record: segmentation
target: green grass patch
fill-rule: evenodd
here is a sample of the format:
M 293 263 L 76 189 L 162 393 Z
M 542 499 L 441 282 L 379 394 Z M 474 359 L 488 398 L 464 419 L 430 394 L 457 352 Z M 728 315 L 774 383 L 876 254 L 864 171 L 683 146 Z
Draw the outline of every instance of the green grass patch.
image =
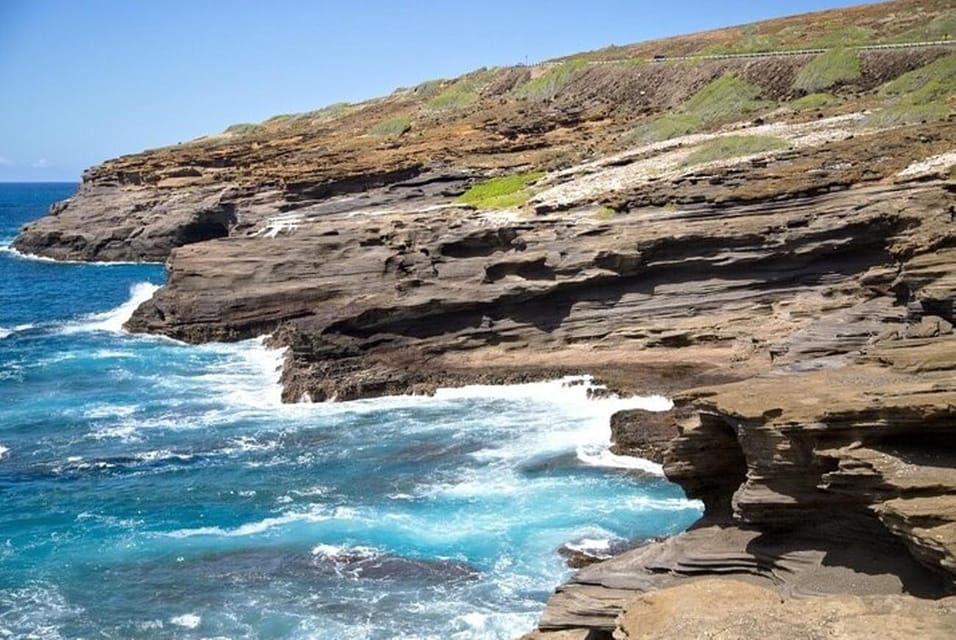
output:
M 811 49 L 834 48 L 872 44 L 876 41 L 876 33 L 872 28 L 853 25 L 845 26 L 830 22 L 825 33 L 816 37 L 801 45 L 800 48 Z
M 936 122 L 946 119 L 953 111 L 951 107 L 944 102 L 927 104 L 898 104 L 887 107 L 868 116 L 865 121 L 866 126 L 885 128 L 930 122 Z
M 952 10 L 948 12 L 936 17 L 927 24 L 912 28 L 899 34 L 892 39 L 893 42 L 918 42 L 946 40 L 951 38 L 956 37 L 956 10 Z
M 801 69 L 794 80 L 793 87 L 808 94 L 816 93 L 834 86 L 851 82 L 860 78 L 862 74 L 862 67 L 859 55 L 856 51 L 847 49 L 837 48 L 818 55 Z
M 357 108 L 356 105 L 346 102 L 341 102 L 328 105 L 320 109 L 301 114 L 300 118 L 304 120 L 319 121 L 330 121 L 344 116 L 352 112 Z
M 727 74 L 710 83 L 699 91 L 684 104 L 681 110 L 685 113 L 697 116 L 706 124 L 720 122 L 759 110 L 773 103 L 757 100 L 763 90 L 758 86 L 753 85 L 731 74 Z
M 771 136 L 745 135 L 732 135 L 721 137 L 702 144 L 684 160 L 683 164 L 687 166 L 746 156 L 785 149 L 789 147 L 789 143 L 785 140 Z
M 411 129 L 412 125 L 410 117 L 406 115 L 398 115 L 382 121 L 372 127 L 369 131 L 370 135 L 383 136 L 392 136 L 396 137 L 402 135 Z
M 628 136 L 628 142 L 635 144 L 648 144 L 669 139 L 680 136 L 689 134 L 700 129 L 703 123 L 700 118 L 692 114 L 673 113 L 663 116 L 638 126 L 631 131 Z
M 518 97 L 539 100 L 552 100 L 583 71 L 587 68 L 587 61 L 582 59 L 572 59 L 549 68 L 541 75 L 524 83 L 517 88 L 516 93 Z
M 532 194 L 529 185 L 544 176 L 544 172 L 529 172 L 520 174 L 493 178 L 476 184 L 458 198 L 459 203 L 471 205 L 480 208 L 502 209 L 516 207 L 526 203 Z
M 733 43 L 718 45 L 712 45 L 704 48 L 697 53 L 701 55 L 724 55 L 756 53 L 777 50 L 783 46 L 779 34 L 764 34 L 760 33 L 757 25 L 748 25 L 743 28 L 740 36 Z
M 956 94 L 956 54 L 951 54 L 922 67 L 903 74 L 895 79 L 884 84 L 878 89 L 878 94 L 884 97 L 892 98 L 901 103 L 914 104 L 929 104 L 947 100 Z
M 249 135 L 261 131 L 263 128 L 261 124 L 249 123 L 239 123 L 230 126 L 225 129 L 223 133 L 235 135 Z
M 480 97 L 478 93 L 472 86 L 462 81 L 456 81 L 444 89 L 426 103 L 426 107 L 431 110 L 437 111 L 441 111 L 465 108 L 477 102 Z
M 442 111 L 466 108 L 479 101 L 482 89 L 495 78 L 499 70 L 483 68 L 465 75 L 446 86 L 426 103 L 426 108 L 435 111 Z
M 818 109 L 835 103 L 839 100 L 831 94 L 827 93 L 812 93 L 790 102 L 789 107 L 795 111 L 805 111 Z
M 773 106 L 773 102 L 758 100 L 762 91 L 760 87 L 750 84 L 730 73 L 715 80 L 704 87 L 687 100 L 677 111 L 638 126 L 630 132 L 627 138 L 629 142 L 636 144 L 648 144 L 703 130 Z

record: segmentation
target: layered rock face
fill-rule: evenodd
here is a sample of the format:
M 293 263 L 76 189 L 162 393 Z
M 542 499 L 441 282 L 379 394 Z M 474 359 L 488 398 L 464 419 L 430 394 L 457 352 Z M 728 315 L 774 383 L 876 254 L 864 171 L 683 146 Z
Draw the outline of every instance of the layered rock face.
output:
M 762 619 L 784 638 L 787 616 L 838 622 L 846 637 L 883 623 L 946 637 L 953 624 L 952 599 L 926 603 L 909 597 L 941 599 L 956 588 L 956 317 L 956 125 L 949 119 L 897 113 L 894 78 L 937 88 L 946 78 L 919 78 L 924 69 L 948 69 L 949 47 L 860 53 L 858 77 L 827 87 L 839 95 L 825 108 L 797 109 L 795 82 L 813 56 L 682 63 L 523 67 L 485 72 L 475 98 L 452 112 L 433 106 L 450 97 L 426 85 L 379 100 L 232 134 L 113 160 L 88 172 L 78 194 L 23 231 L 16 248 L 65 260 L 167 260 L 168 284 L 135 312 L 127 327 L 197 343 L 270 334 L 273 345 L 288 348 L 282 379 L 286 401 L 322 401 L 430 391 L 441 385 L 521 381 L 574 373 L 593 373 L 613 391 L 673 394 L 676 408 L 667 414 L 621 413 L 611 422 L 614 451 L 662 461 L 667 475 L 706 505 L 705 519 L 685 533 L 584 568 L 552 598 L 541 621 L 539 637 L 688 637 L 719 624 L 746 638 Z M 688 116 L 686 104 L 728 87 L 739 112 L 687 136 L 678 131 L 650 143 L 634 133 Z M 483 208 L 458 199 L 491 176 L 513 176 L 534 169 L 512 201 Z M 678 603 L 706 601 L 731 588 L 747 594 L 738 607 L 672 619 Z M 369 122 L 398 126 L 399 135 L 372 134 Z M 914 2 L 896 2 L 866 12 L 903 11 Z M 708 581 L 716 575 L 744 581 L 746 586 Z

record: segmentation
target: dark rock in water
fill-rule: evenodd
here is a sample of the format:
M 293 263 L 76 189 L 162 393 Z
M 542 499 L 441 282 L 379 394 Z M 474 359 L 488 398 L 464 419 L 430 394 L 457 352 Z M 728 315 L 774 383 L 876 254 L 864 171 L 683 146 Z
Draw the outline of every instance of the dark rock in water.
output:
M 350 549 L 326 553 L 313 553 L 312 566 L 322 573 L 330 572 L 336 575 L 355 579 L 378 580 L 392 580 L 427 584 L 453 581 L 478 579 L 478 571 L 464 563 L 447 560 L 423 560 L 390 555 L 381 555 L 376 552 Z
M 614 454 L 641 457 L 659 463 L 663 463 L 663 453 L 673 438 L 678 435 L 676 416 L 673 411 L 659 412 L 651 412 L 638 409 L 618 411 L 611 418 L 611 450 Z
M 465 563 L 448 560 L 425 560 L 378 553 L 370 549 L 329 546 L 327 551 L 318 549 L 310 553 L 286 548 L 249 548 L 186 559 L 171 565 L 166 562 L 117 566 L 110 568 L 109 572 L 135 572 L 140 583 L 162 585 L 213 583 L 222 582 L 245 584 L 279 581 L 313 583 L 324 580 L 336 581 L 345 578 L 359 580 L 383 580 L 426 585 L 477 579 L 478 571 Z M 184 579 L 183 574 L 190 574 L 189 579 Z
M 661 539 L 643 539 L 634 541 L 614 540 L 606 545 L 587 546 L 584 541 L 562 545 L 558 550 L 558 554 L 565 558 L 568 567 L 578 569 L 606 560 L 629 550 L 638 548 Z
M 579 469 L 588 465 L 581 461 L 575 453 L 566 453 L 566 454 L 543 456 L 532 459 L 521 463 L 519 468 L 522 473 L 529 475 L 536 475 L 545 474 L 575 469 Z

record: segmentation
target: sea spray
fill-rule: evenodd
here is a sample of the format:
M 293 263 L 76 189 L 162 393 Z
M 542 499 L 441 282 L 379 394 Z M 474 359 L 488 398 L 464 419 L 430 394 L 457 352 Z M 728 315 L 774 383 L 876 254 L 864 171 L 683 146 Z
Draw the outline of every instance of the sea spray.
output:
M 150 299 L 155 292 L 159 289 L 158 285 L 148 282 L 137 282 L 130 287 L 130 296 L 127 301 L 115 308 L 104 312 L 91 314 L 80 320 L 67 323 L 63 326 L 62 331 L 67 334 L 88 331 L 102 331 L 118 333 L 123 331 L 123 325 L 130 319 L 137 308 L 143 303 Z

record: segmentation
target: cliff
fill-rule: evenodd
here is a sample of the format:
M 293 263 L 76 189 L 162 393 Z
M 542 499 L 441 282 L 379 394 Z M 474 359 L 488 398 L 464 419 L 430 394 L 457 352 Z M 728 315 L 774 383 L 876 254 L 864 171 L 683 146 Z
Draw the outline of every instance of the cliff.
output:
M 398 91 L 385 98 L 231 128 L 224 134 L 112 160 L 86 172 L 80 192 L 25 229 L 14 245 L 22 251 L 58 258 L 93 260 L 166 260 L 169 282 L 135 313 L 128 327 L 189 341 L 234 340 L 266 333 L 288 350 L 282 378 L 286 401 L 318 401 L 431 391 L 441 385 L 538 379 L 566 373 L 592 373 L 616 391 L 662 391 L 676 396 L 675 411 L 665 415 L 619 414 L 613 422 L 617 452 L 660 458 L 669 477 L 707 505 L 704 520 L 684 534 L 583 569 L 553 597 L 541 622 L 541 637 L 633 636 L 635 610 L 736 586 L 686 585 L 716 575 L 744 579 L 754 608 L 771 598 L 819 596 L 820 615 L 925 617 L 932 608 L 952 630 L 953 600 L 930 604 L 908 597 L 941 598 L 956 589 L 956 317 L 956 125 L 956 54 L 949 44 L 885 49 L 836 49 L 791 55 L 653 60 L 651 55 L 721 54 L 767 42 L 776 47 L 861 36 L 868 43 L 931 38 L 955 17 L 948 2 L 904 0 L 592 53 L 541 65 L 488 70 Z M 804 604 L 787 602 L 780 611 L 803 611 Z

